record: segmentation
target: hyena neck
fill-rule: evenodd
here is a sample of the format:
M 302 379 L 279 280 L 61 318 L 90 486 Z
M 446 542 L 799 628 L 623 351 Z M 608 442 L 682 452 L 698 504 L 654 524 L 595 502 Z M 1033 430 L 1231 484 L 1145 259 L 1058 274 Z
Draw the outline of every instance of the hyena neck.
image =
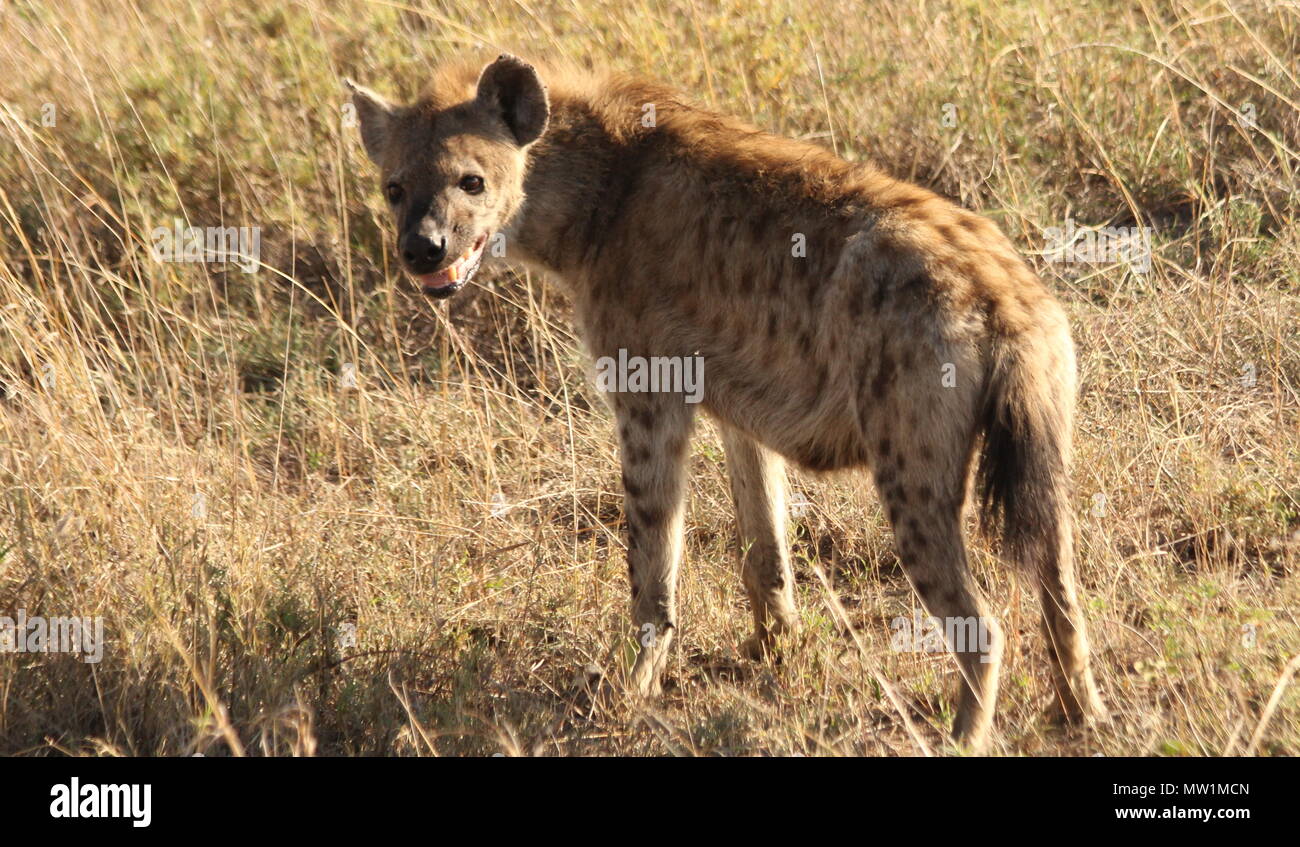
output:
M 514 248 L 528 264 L 536 265 L 570 284 L 580 276 L 585 254 L 588 250 L 588 220 L 603 200 L 602 179 L 616 159 L 616 145 L 590 113 L 582 114 L 575 101 L 552 96 L 550 125 L 528 154 L 528 173 L 524 180 L 524 202 L 507 231 L 507 252 Z
M 549 88 L 551 112 L 546 134 L 529 150 L 524 202 L 507 229 L 508 252 L 559 277 L 569 286 L 581 285 L 590 266 L 598 256 L 642 174 L 656 157 L 671 156 L 672 134 L 656 130 L 653 120 L 646 120 L 648 104 L 677 107 L 679 94 L 663 85 L 629 77 L 613 76 L 599 81 L 590 78 L 556 79 Z

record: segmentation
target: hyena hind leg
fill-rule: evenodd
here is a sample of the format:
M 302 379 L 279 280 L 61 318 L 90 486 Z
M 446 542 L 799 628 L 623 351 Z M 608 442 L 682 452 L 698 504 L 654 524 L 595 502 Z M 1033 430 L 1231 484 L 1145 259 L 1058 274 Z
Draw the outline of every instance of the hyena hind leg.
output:
M 615 407 L 620 439 L 625 518 L 628 526 L 628 567 L 632 601 L 632 620 L 639 651 L 628 682 L 632 692 L 640 696 L 655 696 L 661 691 L 661 677 L 677 623 L 676 598 L 678 573 L 682 550 L 685 463 L 693 418 L 693 407 L 685 403 L 679 394 L 619 394 Z
M 1089 661 L 1089 649 L 1084 620 L 1076 590 L 1071 543 L 1068 527 L 1062 533 L 1061 546 L 1047 554 L 1038 565 L 1043 627 L 1058 701 L 1065 718 L 1071 722 L 1084 724 L 1107 721 L 1108 713 L 1098 692 Z
M 954 739 L 973 752 L 981 752 L 987 745 L 994 717 L 1004 639 L 997 621 L 992 617 L 970 573 L 961 522 L 962 498 L 959 487 L 946 491 L 931 481 L 908 487 L 896 481 L 894 474 L 887 470 L 876 475 L 878 491 L 894 533 L 896 547 L 904 571 L 930 617 L 937 618 L 961 674 L 961 692 L 953 728 Z
M 723 426 L 722 433 L 737 521 L 741 551 L 740 570 L 754 619 L 754 633 L 743 643 L 742 652 L 749 658 L 758 659 L 768 655 L 778 637 L 798 627 L 793 595 L 793 579 L 786 536 L 786 481 L 784 460 L 747 435 L 731 427 Z

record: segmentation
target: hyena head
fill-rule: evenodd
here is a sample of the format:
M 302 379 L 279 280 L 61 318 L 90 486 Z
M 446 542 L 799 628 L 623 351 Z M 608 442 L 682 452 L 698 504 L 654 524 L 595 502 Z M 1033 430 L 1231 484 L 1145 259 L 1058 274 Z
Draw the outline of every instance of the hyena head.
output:
M 401 263 L 431 297 L 442 299 L 461 289 L 477 271 L 490 239 L 505 227 L 522 203 L 527 148 L 543 134 L 550 114 L 547 93 L 534 68 L 512 56 L 503 55 L 483 69 L 475 91 L 435 91 L 407 107 L 389 104 L 372 92 L 348 81 L 366 153 L 381 170 L 383 191 L 392 210 Z

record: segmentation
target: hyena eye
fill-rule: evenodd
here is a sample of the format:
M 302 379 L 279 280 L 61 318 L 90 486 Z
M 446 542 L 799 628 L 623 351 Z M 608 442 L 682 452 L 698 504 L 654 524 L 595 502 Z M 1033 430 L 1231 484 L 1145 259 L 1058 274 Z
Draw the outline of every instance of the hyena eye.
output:
M 404 191 L 402 187 L 395 183 L 390 183 L 385 188 L 385 193 L 388 200 L 391 204 L 395 205 L 401 201 L 404 195 Z
M 460 180 L 459 187 L 468 194 L 475 195 L 481 193 L 484 189 L 484 182 L 481 176 L 474 175 L 466 175 Z

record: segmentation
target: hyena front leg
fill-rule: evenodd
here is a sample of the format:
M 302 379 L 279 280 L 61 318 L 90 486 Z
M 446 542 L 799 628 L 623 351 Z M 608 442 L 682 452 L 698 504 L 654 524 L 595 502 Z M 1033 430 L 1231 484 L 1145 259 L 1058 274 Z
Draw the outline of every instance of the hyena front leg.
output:
M 783 459 L 736 429 L 724 426 L 722 430 L 732 493 L 736 511 L 741 549 L 741 573 L 754 617 L 754 632 L 741 649 L 748 658 L 762 658 L 770 651 L 777 637 L 796 628 L 797 620 L 793 597 L 793 580 L 786 536 L 786 479 Z
M 628 565 L 632 599 L 632 618 L 639 651 L 630 678 L 631 691 L 642 696 L 654 696 L 660 692 L 660 680 L 676 624 L 676 588 L 682 548 L 685 464 L 694 410 L 679 394 L 616 394 L 615 408 L 619 430 L 624 491 L 624 509 L 628 530 Z

